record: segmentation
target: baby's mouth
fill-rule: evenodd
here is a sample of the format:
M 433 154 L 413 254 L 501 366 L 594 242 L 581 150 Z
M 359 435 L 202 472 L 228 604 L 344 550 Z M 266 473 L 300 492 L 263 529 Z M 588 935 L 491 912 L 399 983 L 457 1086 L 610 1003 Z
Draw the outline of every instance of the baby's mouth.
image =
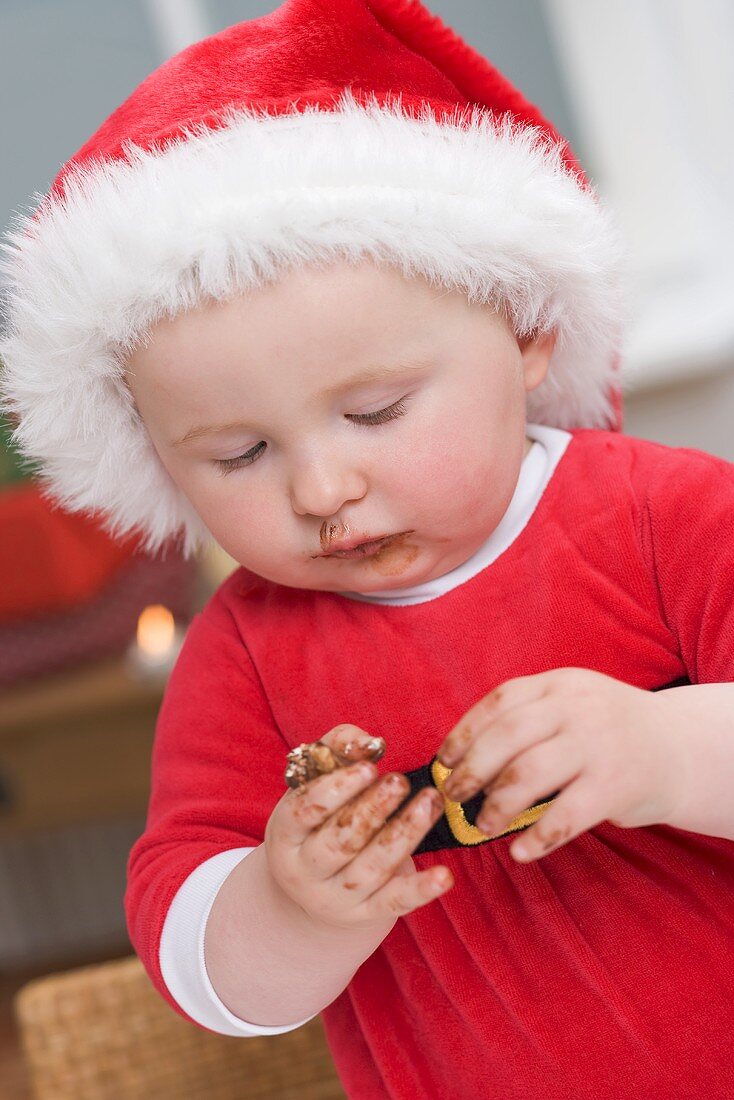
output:
M 328 551 L 320 556 L 327 557 L 333 557 L 342 559 L 372 557 L 380 553 L 395 541 L 409 532 L 399 532 L 394 534 L 367 541 L 348 547 Z

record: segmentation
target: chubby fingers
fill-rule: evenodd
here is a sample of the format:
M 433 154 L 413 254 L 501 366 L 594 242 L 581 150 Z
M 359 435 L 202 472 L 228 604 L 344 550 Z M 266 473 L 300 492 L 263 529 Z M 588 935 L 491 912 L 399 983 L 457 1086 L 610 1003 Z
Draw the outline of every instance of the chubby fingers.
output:
M 542 698 L 549 689 L 551 673 L 545 673 L 508 680 L 480 699 L 466 712 L 444 740 L 438 751 L 438 759 L 447 767 L 453 768 L 458 765 L 473 742 L 504 714 L 520 705 L 534 702 Z
M 553 737 L 559 730 L 561 723 L 560 716 L 550 702 L 543 697 L 524 705 L 520 704 L 504 712 L 492 720 L 485 720 L 483 729 L 463 751 L 460 760 L 444 784 L 444 792 L 449 799 L 460 802 L 465 801 L 498 779 L 500 774 L 514 758 L 534 745 Z M 444 755 L 439 750 L 439 758 L 443 763 Z
M 579 777 L 568 785 L 557 797 L 549 808 L 535 825 L 523 832 L 510 848 L 510 853 L 517 862 L 529 862 L 545 855 L 607 819 L 609 811 L 604 805 L 602 794 L 587 777 Z
M 308 835 L 301 848 L 300 857 L 308 868 L 320 879 L 329 878 L 351 861 L 372 839 L 410 793 L 410 784 L 406 777 L 399 773 L 390 773 L 381 777 L 366 789 L 345 804 Z
M 504 831 L 511 821 L 530 807 L 564 788 L 579 776 L 584 766 L 578 744 L 571 739 L 561 735 L 535 745 L 512 760 L 500 773 L 494 782 L 488 786 L 486 797 L 476 818 L 475 825 L 489 836 L 496 836 Z M 544 811 L 544 816 L 552 812 L 550 808 Z
M 317 777 L 298 790 L 289 790 L 278 805 L 277 823 L 276 827 L 281 839 L 290 846 L 301 846 L 312 832 L 320 827 L 337 811 L 373 783 L 378 774 L 376 765 L 367 761 L 357 763 Z
M 335 889 L 349 890 L 355 903 L 367 903 L 364 909 L 374 916 L 391 914 L 398 915 L 407 912 L 449 888 L 452 883 L 450 872 L 442 867 L 407 876 L 401 871 L 407 859 L 443 812 L 443 798 L 434 788 L 425 788 L 385 824 L 373 839 L 340 871 L 331 880 Z

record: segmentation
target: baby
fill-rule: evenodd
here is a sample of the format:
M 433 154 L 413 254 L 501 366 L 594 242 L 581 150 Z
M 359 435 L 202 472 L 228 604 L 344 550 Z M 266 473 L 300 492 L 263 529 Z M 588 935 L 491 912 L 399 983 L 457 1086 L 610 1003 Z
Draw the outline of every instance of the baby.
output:
M 320 1012 L 346 1093 L 357 1100 L 423 1098 L 732 1097 L 734 821 L 730 795 L 734 752 L 734 467 L 709 455 L 632 439 L 619 433 L 615 244 L 606 218 L 560 137 L 493 68 L 414 1 L 292 0 L 269 17 L 233 28 L 169 61 L 132 95 L 63 171 L 42 209 L 10 241 L 11 307 L 2 384 L 22 448 L 42 463 L 50 492 L 71 507 L 96 509 L 115 531 L 140 530 L 151 552 L 178 534 L 187 553 L 213 537 L 240 565 L 191 625 L 158 717 L 148 826 L 131 853 L 126 906 L 131 939 L 158 990 L 183 1015 L 212 1031 L 241 1036 L 287 1032 Z M 320 739 L 344 765 L 290 789 L 283 778 L 287 753 Z

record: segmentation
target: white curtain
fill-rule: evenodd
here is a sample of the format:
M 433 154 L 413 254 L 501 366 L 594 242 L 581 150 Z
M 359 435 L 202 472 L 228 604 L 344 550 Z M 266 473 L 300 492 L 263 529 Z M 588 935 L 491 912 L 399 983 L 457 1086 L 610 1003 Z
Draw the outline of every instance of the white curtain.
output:
M 734 367 L 734 65 L 734 5 L 728 0 L 545 0 L 548 22 L 555 41 L 562 74 L 569 87 L 597 187 L 616 210 L 629 253 L 630 321 L 625 365 L 627 389 L 644 388 L 681 377 Z

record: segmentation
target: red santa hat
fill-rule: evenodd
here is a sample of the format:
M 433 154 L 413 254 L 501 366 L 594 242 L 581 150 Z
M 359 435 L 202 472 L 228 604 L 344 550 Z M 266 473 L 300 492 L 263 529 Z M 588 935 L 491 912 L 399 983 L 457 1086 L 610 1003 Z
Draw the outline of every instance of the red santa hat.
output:
M 7 331 L 0 342 L 4 404 L 19 421 L 14 440 L 39 465 L 46 491 L 69 509 L 97 511 L 114 534 L 140 531 L 151 553 L 176 534 L 189 554 L 209 534 L 161 463 L 122 378 L 123 359 L 157 319 L 173 316 L 212 296 L 219 300 L 270 281 L 295 264 L 367 257 L 505 309 L 518 335 L 553 329 L 559 334 L 548 377 L 529 397 L 528 419 L 560 427 L 617 427 L 619 403 L 615 369 L 619 339 L 616 235 L 566 143 L 506 79 L 416 0 L 289 0 L 262 19 L 240 24 L 182 51 L 148 77 L 63 168 L 36 212 L 8 233 L 3 268 L 9 278 Z

